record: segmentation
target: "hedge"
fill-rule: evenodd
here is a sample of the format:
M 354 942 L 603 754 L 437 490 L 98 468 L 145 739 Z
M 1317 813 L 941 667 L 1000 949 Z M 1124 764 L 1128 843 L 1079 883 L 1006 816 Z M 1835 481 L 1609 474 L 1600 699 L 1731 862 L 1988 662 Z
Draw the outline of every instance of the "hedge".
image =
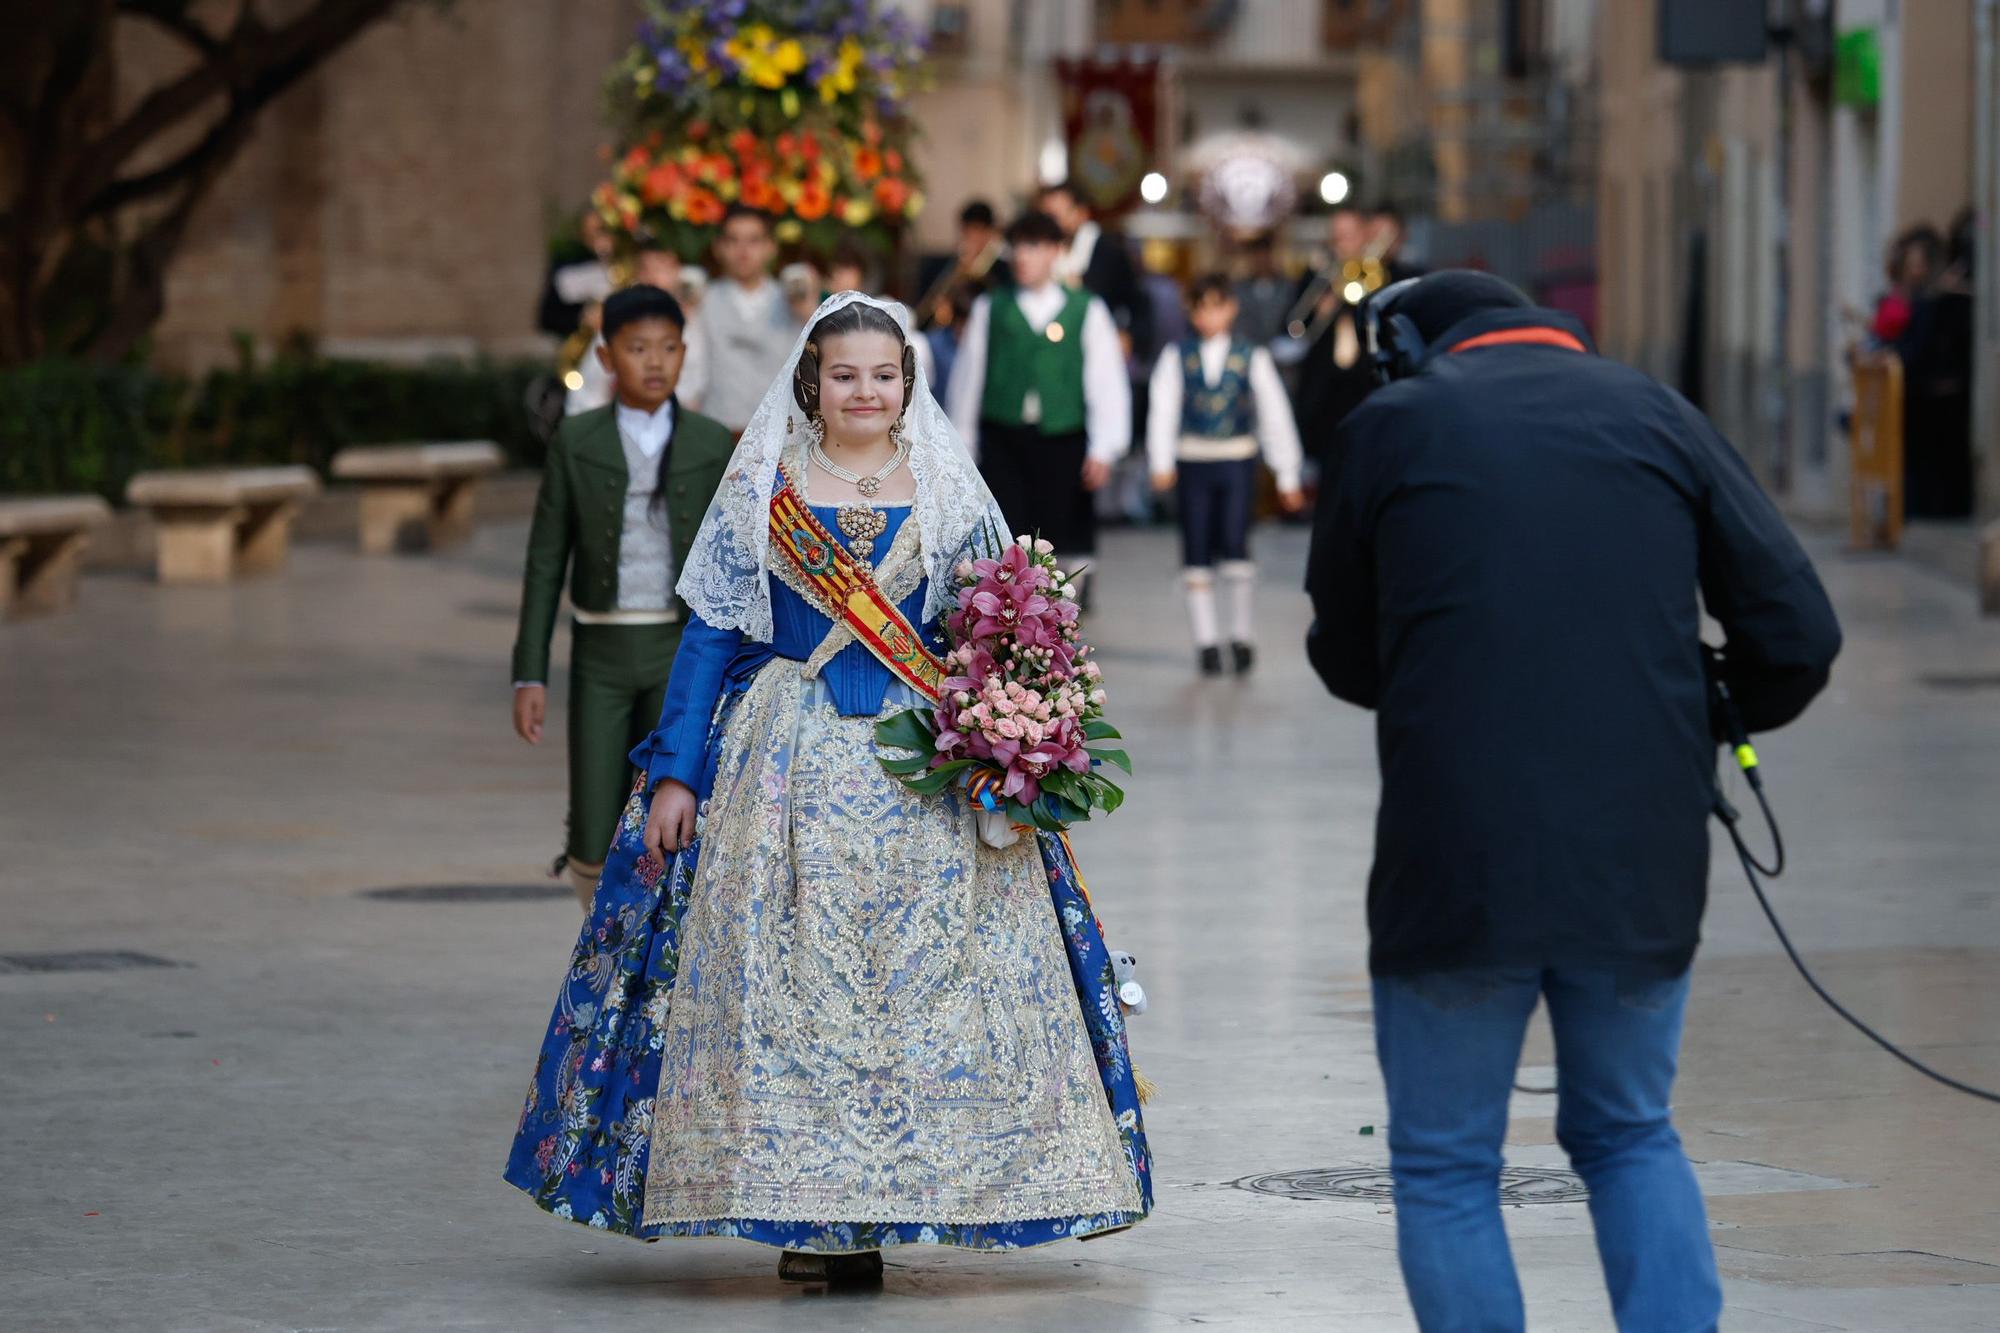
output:
M 539 466 L 544 450 L 525 405 L 530 386 L 548 371 L 537 362 L 443 362 L 414 368 L 292 354 L 263 365 L 221 369 L 196 377 L 159 372 L 139 366 L 100 366 L 51 360 L 0 371 L 0 493 L 94 492 L 119 503 L 131 474 L 150 468 L 303 463 L 325 473 L 333 453 L 347 444 L 488 438 L 501 446 L 513 466 Z

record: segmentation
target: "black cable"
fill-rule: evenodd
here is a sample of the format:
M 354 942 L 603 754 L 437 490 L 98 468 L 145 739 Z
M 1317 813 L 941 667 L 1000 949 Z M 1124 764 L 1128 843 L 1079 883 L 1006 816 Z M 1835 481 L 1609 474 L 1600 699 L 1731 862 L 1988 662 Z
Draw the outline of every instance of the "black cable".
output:
M 1767 869 L 1756 860 L 1740 832 L 1738 812 L 1717 792 L 1716 811 L 1728 832 L 1758 902 L 1793 965 L 1815 994 L 1832 1010 L 1863 1035 L 1919 1073 L 1947 1087 L 1990 1102 L 2000 1103 L 2000 1093 L 1971 1085 L 1932 1068 L 1887 1039 L 1841 1004 L 1819 981 L 1797 951 L 1768 898 L 1758 873 L 1774 878 L 1781 874 L 1785 864 L 1784 847 L 1779 827 L 1755 771 L 1754 760 L 1745 770 L 1764 814 L 1776 848 L 1774 869 Z

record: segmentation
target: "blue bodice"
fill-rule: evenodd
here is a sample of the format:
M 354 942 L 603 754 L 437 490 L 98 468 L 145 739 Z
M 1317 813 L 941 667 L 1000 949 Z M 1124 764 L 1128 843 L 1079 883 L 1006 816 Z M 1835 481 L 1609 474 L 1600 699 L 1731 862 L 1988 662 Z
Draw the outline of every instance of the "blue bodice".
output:
M 688 623 L 676 656 L 658 726 L 631 754 L 632 762 L 647 774 L 648 789 L 662 778 L 672 778 L 699 792 L 705 790 L 710 721 L 720 698 L 745 688 L 755 674 L 775 657 L 804 662 L 833 627 L 829 618 L 774 574 L 770 576 L 773 623 L 772 643 L 749 642 L 740 630 L 713 627 L 696 615 Z M 894 678 L 864 645 L 854 641 L 836 653 L 819 674 L 835 709 L 843 716 L 872 716 L 882 710 Z M 898 607 L 936 654 L 947 650 L 935 625 L 922 621 L 929 584 L 925 580 Z M 909 505 L 882 506 L 888 527 L 872 546 L 875 558 L 885 556 L 911 511 Z M 844 547 L 852 542 L 838 527 L 836 506 L 813 505 L 812 512 Z

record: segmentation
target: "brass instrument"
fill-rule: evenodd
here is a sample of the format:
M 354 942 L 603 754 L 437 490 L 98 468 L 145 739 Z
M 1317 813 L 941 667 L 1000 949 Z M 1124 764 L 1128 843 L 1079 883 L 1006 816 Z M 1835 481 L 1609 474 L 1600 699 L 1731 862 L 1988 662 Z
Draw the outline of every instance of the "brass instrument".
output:
M 927 327 L 934 321 L 937 309 L 955 284 L 961 281 L 984 279 L 1005 250 L 1004 238 L 996 235 L 981 250 L 971 263 L 958 262 L 940 274 L 919 303 L 915 313 L 917 327 Z
M 556 365 L 557 378 L 566 389 L 573 391 L 582 387 L 581 366 L 597 337 L 597 330 L 582 324 L 564 340 L 559 350 Z M 637 273 L 636 253 L 622 250 L 604 262 L 614 292 L 631 284 Z
M 1286 365 L 1300 361 L 1344 308 L 1356 307 L 1390 281 L 1390 271 L 1385 257 L 1401 237 L 1398 230 L 1391 228 L 1369 245 L 1361 256 L 1344 260 L 1333 258 L 1316 273 L 1286 317 L 1283 336 L 1273 350 L 1275 358 Z M 1340 300 L 1319 310 L 1329 291 L 1338 293 Z

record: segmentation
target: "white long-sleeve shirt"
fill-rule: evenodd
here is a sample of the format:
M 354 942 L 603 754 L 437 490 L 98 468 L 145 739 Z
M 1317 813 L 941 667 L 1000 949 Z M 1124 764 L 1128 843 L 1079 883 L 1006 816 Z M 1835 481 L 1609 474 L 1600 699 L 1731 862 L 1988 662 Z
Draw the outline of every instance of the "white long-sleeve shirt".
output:
M 1088 458 L 1107 464 L 1118 462 L 1131 448 L 1131 388 L 1115 323 L 1103 300 L 1093 296 L 1087 306 L 1082 328 L 1084 394 Z M 979 420 L 985 389 L 989 347 L 990 297 L 982 294 L 972 306 L 949 383 L 947 412 L 969 451 L 977 458 Z M 1070 290 L 1052 281 L 1036 288 L 1017 290 L 1016 300 L 1029 327 L 1039 333 L 1061 313 Z
M 1303 452 L 1290 404 L 1269 352 L 1256 346 L 1251 353 L 1247 376 L 1253 397 L 1256 441 L 1281 490 L 1296 491 L 1301 485 Z M 1147 449 L 1149 469 L 1155 474 L 1174 472 L 1180 447 L 1185 376 L 1179 344 L 1163 349 L 1150 380 Z M 1202 340 L 1198 348 L 1204 382 L 1212 387 L 1221 380 L 1233 336 L 1223 334 Z

